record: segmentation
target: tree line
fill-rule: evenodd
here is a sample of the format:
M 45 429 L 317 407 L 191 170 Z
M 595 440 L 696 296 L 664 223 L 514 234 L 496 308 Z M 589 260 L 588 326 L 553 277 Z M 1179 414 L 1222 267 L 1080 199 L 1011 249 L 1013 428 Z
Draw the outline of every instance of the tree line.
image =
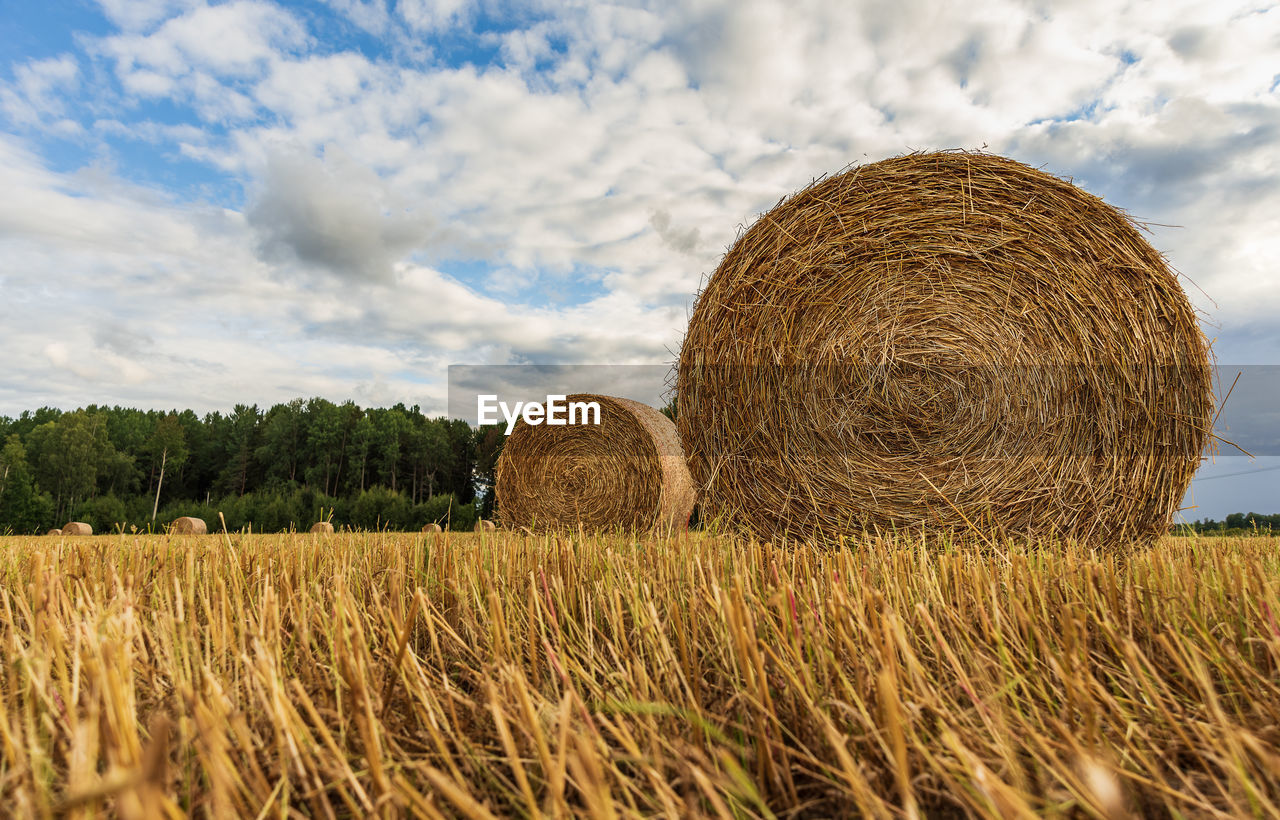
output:
M 236 405 L 230 413 L 212 412 L 201 416 L 191 410 L 160 411 L 91 405 L 68 413 L 48 407 L 0 420 L 0 533 L 39 533 L 69 520 L 86 521 L 98 531 L 158 529 L 179 515 L 195 515 L 219 526 L 218 511 L 232 530 L 250 526 L 257 532 L 306 527 L 318 520 L 369 528 L 416 529 L 431 521 L 464 528 L 491 514 L 493 470 L 503 437 L 495 428 L 475 429 L 462 420 L 425 416 L 418 406 L 363 409 L 350 400 L 339 405 L 322 398 L 298 399 L 262 410 L 256 405 Z
M 1246 513 L 1236 512 L 1228 515 L 1220 521 L 1209 518 L 1178 524 L 1174 527 L 1175 534 L 1187 535 L 1191 534 L 1214 535 L 1264 535 L 1269 536 L 1275 533 L 1280 533 L 1280 513 L 1270 515 L 1251 512 Z
M 469 530 L 478 517 L 492 517 L 494 468 L 504 440 L 500 424 L 475 429 L 463 420 L 425 416 L 418 406 L 363 409 L 350 400 L 338 405 L 323 398 L 297 399 L 264 409 L 238 403 L 230 413 L 212 412 L 201 416 L 190 410 L 162 411 L 92 405 L 69 412 L 47 407 L 0 419 L 0 534 L 40 533 L 70 520 L 86 521 L 98 531 L 158 530 L 178 516 L 193 515 L 219 527 L 219 512 L 233 531 L 247 527 L 264 532 L 306 528 L 320 519 L 367 529 L 416 530 L 430 522 Z M 1173 526 L 1176 534 L 1236 535 L 1280 533 L 1280 514 L 1236 513 L 1222 520 L 1202 519 Z M 674 400 L 662 411 L 674 419 Z

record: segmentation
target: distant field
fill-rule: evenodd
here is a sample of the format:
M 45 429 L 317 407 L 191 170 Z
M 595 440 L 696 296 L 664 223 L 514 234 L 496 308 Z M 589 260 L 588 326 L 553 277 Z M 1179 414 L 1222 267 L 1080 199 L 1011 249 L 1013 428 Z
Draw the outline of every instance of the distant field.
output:
M 376 534 L 0 538 L 0 812 L 26 816 L 535 816 L 983 816 L 1280 816 L 1280 541 L 1268 539 L 1166 539 L 1156 548 L 1123 556 L 1096 556 L 1077 549 L 937 550 L 906 541 L 857 544 L 843 551 L 770 547 L 696 534 L 669 540 Z

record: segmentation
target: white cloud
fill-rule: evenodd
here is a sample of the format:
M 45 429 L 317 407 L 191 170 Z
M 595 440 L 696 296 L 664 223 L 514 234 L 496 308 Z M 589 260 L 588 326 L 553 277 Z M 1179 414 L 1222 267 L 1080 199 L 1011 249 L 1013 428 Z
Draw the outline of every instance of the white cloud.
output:
M 474 5 L 474 0 L 396 0 L 395 7 L 397 13 L 414 31 L 430 31 L 447 28 L 464 20 Z
M 113 60 L 122 86 L 128 94 L 149 97 L 167 96 L 188 97 L 205 120 L 242 119 L 254 113 L 249 97 L 222 81 L 240 81 L 261 76 L 271 63 L 304 46 L 309 41 L 305 28 L 293 15 L 279 7 L 254 0 L 236 0 L 221 5 L 202 5 L 169 19 L 152 32 L 130 31 L 94 42 L 92 50 Z
M 287 263 L 291 258 L 353 280 L 343 287 L 360 286 L 362 279 L 391 280 L 391 263 L 410 250 L 427 242 L 432 232 L 430 219 L 393 196 L 376 174 L 339 149 L 327 151 L 321 159 L 300 151 L 272 153 L 267 163 L 260 188 L 247 215 L 266 260 Z
M 11 122 L 20 127 L 31 127 L 46 124 L 66 135 L 72 135 L 79 131 L 78 124 L 66 117 L 67 111 L 65 96 L 75 91 L 80 82 L 79 67 L 76 58 L 68 53 L 55 57 L 29 61 L 16 67 L 14 71 L 14 82 L 0 87 L 0 109 Z
M 909 150 L 983 146 L 1068 176 L 1145 220 L 1185 226 L 1157 229 L 1152 241 L 1217 302 L 1189 293 L 1223 328 L 1229 351 L 1280 350 L 1268 320 L 1280 307 L 1271 261 L 1280 251 L 1279 101 L 1274 93 L 1279 14 L 1238 5 L 1086 2 L 1053 9 L 1012 0 L 957 6 L 919 0 L 872 0 L 856 3 L 701 0 L 690 3 L 483 5 L 509 32 L 485 35 L 504 63 L 457 67 L 335 50 L 307 33 L 301 16 L 265 3 L 105 5 L 124 33 L 86 45 L 86 58 L 108 61 L 127 95 L 172 101 L 196 113 L 185 125 L 131 120 L 127 109 L 97 115 L 93 133 L 166 145 L 245 184 L 249 203 L 243 214 L 188 203 L 115 179 L 108 164 L 65 175 L 46 170 L 34 154 L 0 141 L 0 240 L 11 253 L 0 274 L 33 308 L 7 337 L 58 378 L 46 389 L 79 396 L 72 361 L 135 383 L 121 396 L 168 396 L 162 404 L 274 399 L 307 392 L 428 399 L 442 388 L 420 384 L 454 361 L 666 361 L 679 342 L 693 292 L 744 223 L 815 176 Z M 328 2 L 355 25 L 400 47 L 468 24 L 482 9 L 471 1 Z M 88 72 L 72 57 L 32 67 L 0 92 L 9 118 L 68 118 L 66 100 Z M 53 336 L 60 315 L 96 328 L 95 316 L 134 316 L 138 341 L 105 331 Z M 176 323 L 162 309 L 169 302 L 197 305 L 198 317 Z M 459 260 L 482 270 L 464 282 L 441 273 Z M 43 288 L 74 295 L 43 308 Z M 63 344 L 61 370 L 46 351 Z
M 97 0 L 107 18 L 123 30 L 132 31 L 145 29 L 160 21 L 165 19 L 183 7 L 191 7 L 194 3 L 190 0 Z
M 390 20 L 386 0 L 323 0 L 332 8 L 347 18 L 358 27 L 372 34 L 378 35 L 386 33 Z

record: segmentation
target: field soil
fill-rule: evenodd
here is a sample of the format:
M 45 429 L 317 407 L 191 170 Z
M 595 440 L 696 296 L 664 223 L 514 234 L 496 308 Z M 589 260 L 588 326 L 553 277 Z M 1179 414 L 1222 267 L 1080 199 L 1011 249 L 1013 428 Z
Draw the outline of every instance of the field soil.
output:
M 1148 549 L 1100 553 L 1061 544 L 947 547 L 904 539 L 777 547 L 698 532 L 664 540 L 600 536 L 532 537 L 502 533 L 0 537 L 0 814 L 30 817 L 815 817 L 1280 817 L 1280 542 L 1265 538 L 1169 538 Z

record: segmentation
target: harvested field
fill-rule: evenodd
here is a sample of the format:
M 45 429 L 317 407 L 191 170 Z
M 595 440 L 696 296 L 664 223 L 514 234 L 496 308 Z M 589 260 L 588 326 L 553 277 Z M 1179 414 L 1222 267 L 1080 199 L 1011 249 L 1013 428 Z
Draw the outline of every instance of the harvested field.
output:
M 1105 555 L 1059 544 L 979 550 L 927 547 L 910 540 L 871 540 L 843 550 L 769 546 L 694 532 L 666 540 L 504 534 L 341 533 L 321 541 L 303 534 L 0 539 L 0 805 L 20 816 L 534 816 L 978 816 L 1273 816 L 1280 812 L 1280 544 L 1270 539 L 1164 539 L 1153 548 Z

